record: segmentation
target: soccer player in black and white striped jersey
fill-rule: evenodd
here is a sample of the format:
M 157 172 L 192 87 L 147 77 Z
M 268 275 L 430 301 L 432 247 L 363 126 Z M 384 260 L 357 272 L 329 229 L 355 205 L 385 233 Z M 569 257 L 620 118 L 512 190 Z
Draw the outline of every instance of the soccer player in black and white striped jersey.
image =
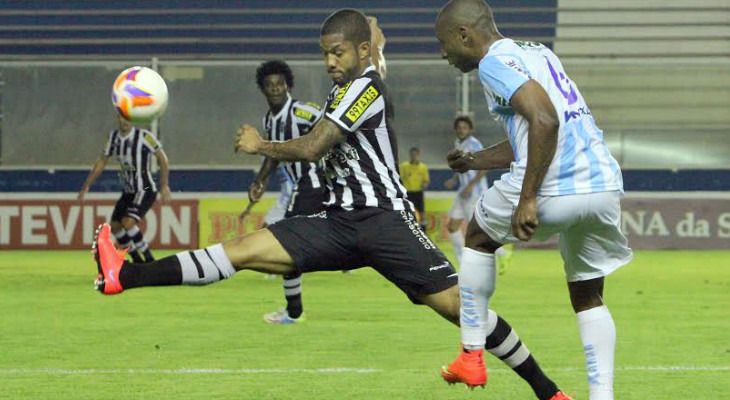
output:
M 183 252 L 151 263 L 131 264 L 121 261 L 111 245 L 108 226 L 102 226 L 94 243 L 98 270 L 97 289 L 108 296 L 129 289 L 150 286 L 181 285 L 207 285 L 230 277 L 238 271 L 247 269 L 284 275 L 293 273 L 363 268 L 370 266 L 402 290 L 414 304 L 425 304 L 452 323 L 472 323 L 468 315 L 460 316 L 457 272 L 445 256 L 419 227 L 399 176 L 395 135 L 392 124 L 393 108 L 387 88 L 371 63 L 371 29 L 365 16 L 357 10 L 342 9 L 329 16 L 320 29 L 320 43 L 328 73 L 335 83 L 324 107 L 323 116 L 306 136 L 286 141 L 264 141 L 253 126 L 245 125 L 238 133 L 235 149 L 284 161 L 317 161 L 324 158 L 326 179 L 326 210 L 318 214 L 285 219 L 264 229 L 204 249 Z M 530 384 L 538 400 L 548 400 L 559 392 L 557 386 L 545 375 L 528 349 L 508 323 L 491 311 L 486 341 L 488 352 L 499 358 Z M 471 382 L 470 386 L 485 385 L 487 376 L 483 373 L 481 382 Z
M 118 129 L 110 132 L 108 141 L 103 152 L 96 161 L 84 184 L 78 195 L 78 200 L 83 201 L 90 187 L 105 167 L 110 157 L 115 157 L 120 165 L 120 176 L 124 184 L 123 193 L 115 205 L 111 218 L 111 229 L 121 247 L 127 249 L 134 262 L 142 262 L 155 260 L 138 225 L 157 198 L 158 189 L 151 172 L 151 158 L 155 157 L 160 168 L 160 185 L 159 192 L 163 202 L 170 202 L 170 192 L 168 184 L 169 168 L 168 159 L 160 143 L 150 131 L 135 126 L 117 114 Z
M 306 103 L 293 99 L 290 92 L 294 85 L 294 76 L 288 64 L 280 60 L 270 60 L 257 67 L 256 76 L 257 85 L 266 98 L 269 109 L 263 119 L 263 125 L 265 129 L 265 136 L 268 140 L 283 141 L 295 139 L 307 134 L 321 114 L 320 107 L 314 103 Z M 290 218 L 295 216 L 315 214 L 323 210 L 324 178 L 322 171 L 317 164 L 310 162 L 284 162 L 282 166 L 288 180 L 295 183 L 283 218 Z M 267 323 L 281 324 L 299 323 L 304 321 L 304 313 L 302 301 L 302 274 L 298 272 L 284 276 L 283 283 L 287 305 L 284 309 L 263 316 Z M 267 156 L 249 190 L 249 201 L 255 203 L 259 201 L 267 186 L 269 178 L 279 165 L 279 160 Z

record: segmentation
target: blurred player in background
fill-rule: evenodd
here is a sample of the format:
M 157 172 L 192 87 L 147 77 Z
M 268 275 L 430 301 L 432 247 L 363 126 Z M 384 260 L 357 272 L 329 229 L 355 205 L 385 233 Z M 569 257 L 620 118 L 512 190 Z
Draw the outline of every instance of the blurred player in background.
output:
M 286 218 L 316 214 L 323 210 L 324 176 L 317 164 L 310 162 L 285 162 L 280 165 L 279 160 L 266 156 L 262 165 L 248 192 L 250 202 L 254 204 L 259 201 L 267 186 L 270 175 L 278 168 L 281 175 L 281 192 L 276 204 L 271 208 L 265 218 L 266 227 L 272 225 Z M 280 60 L 272 60 L 261 64 L 256 71 L 256 81 L 259 88 L 266 98 L 269 108 L 263 120 L 267 140 L 284 141 L 298 138 L 307 134 L 320 116 L 320 107 L 313 103 L 306 103 L 293 99 L 290 92 L 294 85 L 294 76 L 288 64 Z M 287 307 L 278 311 L 263 316 L 267 323 L 281 324 L 301 323 L 305 320 L 302 299 L 302 277 L 300 272 L 282 276 Z M 241 215 L 242 219 L 250 207 Z
M 426 164 L 420 161 L 420 150 L 416 147 L 412 147 L 409 152 L 410 160 L 400 164 L 400 175 L 407 192 L 408 197 L 412 202 L 417 212 L 417 216 L 422 230 L 426 231 L 427 223 L 425 215 L 425 203 L 424 192 L 430 182 L 429 172 Z
M 458 186 L 457 195 L 448 214 L 449 218 L 447 227 L 458 263 L 461 264 L 461 257 L 465 241 L 464 234 L 462 228 L 464 221 L 468 221 L 472 218 L 478 200 L 488 187 L 487 175 L 488 171 L 467 171 L 463 173 L 457 173 L 445 182 L 445 186 L 450 189 Z M 453 126 L 456 137 L 454 148 L 459 151 L 475 153 L 483 149 L 481 142 L 473 135 L 474 127 L 472 119 L 467 116 L 459 116 L 453 121 Z M 511 262 L 513 251 L 513 244 L 507 244 L 496 251 L 499 275 L 503 275 Z
M 464 245 L 464 234 L 461 230 L 465 220 L 471 219 L 478 199 L 487 189 L 487 171 L 468 171 L 464 173 L 456 173 L 443 184 L 449 189 L 457 187 L 457 195 L 448 213 L 449 218 L 447 227 L 458 263 L 461 264 L 461 255 Z M 474 125 L 472 119 L 467 116 L 458 116 L 453 123 L 453 127 L 456 137 L 454 148 L 466 152 L 476 152 L 483 149 L 481 142 L 473 135 Z
M 320 29 L 320 43 L 328 73 L 334 82 L 321 118 L 307 135 L 287 141 L 264 141 L 253 126 L 245 125 L 236 136 L 236 149 L 252 154 L 260 154 L 283 161 L 317 161 L 323 159 L 326 179 L 326 210 L 319 214 L 285 219 L 265 229 L 199 250 L 182 252 L 151 263 L 131 264 L 122 261 L 110 243 L 108 225 L 103 225 L 94 243 L 98 270 L 97 289 L 108 296 L 129 289 L 150 286 L 210 284 L 230 277 L 238 271 L 246 269 L 283 274 L 360 268 L 370 266 L 402 290 L 413 303 L 427 305 L 449 321 L 459 324 L 459 296 L 456 271 L 436 245 L 419 229 L 398 173 L 396 138 L 392 122 L 393 109 L 388 90 L 371 61 L 371 28 L 365 16 L 357 10 L 342 9 L 329 16 Z M 507 322 L 490 310 L 494 322 L 485 337 L 492 352 L 529 383 L 539 400 L 568 399 L 543 372 L 527 348 Z M 482 379 L 476 385 L 486 384 L 486 375 L 482 364 Z
M 485 344 L 483 333 L 490 323 L 488 301 L 495 289 L 494 253 L 502 244 L 533 239 L 544 240 L 556 234 L 560 234 L 560 249 L 572 305 L 576 314 L 587 365 L 590 400 L 612 400 L 616 333 L 614 321 L 603 301 L 604 277 L 632 260 L 632 252 L 620 228 L 621 200 L 623 185 L 620 167 L 609 151 L 585 101 L 576 84 L 569 79 L 559 59 L 550 49 L 539 43 L 514 41 L 503 37 L 496 28 L 491 9 L 483 0 L 452 0 L 441 10 L 436 23 L 436 35 L 442 46 L 442 56 L 464 73 L 477 69 L 491 113 L 506 131 L 508 139 L 479 153 L 459 148 L 448 155 L 449 165 L 458 172 L 510 168 L 480 199 L 467 231 L 466 248 L 462 257 L 459 284 L 462 295 L 462 323 L 462 343 L 464 352 L 441 373 L 448 382 L 468 380 L 475 372 Z
M 118 129 L 111 131 L 105 149 L 96 161 L 77 197 L 79 201 L 83 201 L 86 194 L 91 186 L 104 169 L 110 157 L 115 156 L 120 165 L 120 176 L 124 183 L 123 193 L 115 205 L 111 218 L 111 229 L 120 246 L 128 252 L 134 262 L 147 262 L 155 260 L 138 225 L 157 198 L 158 189 L 152 176 L 151 165 L 152 156 L 156 157 L 160 172 L 160 186 L 159 191 L 162 202 L 170 202 L 170 191 L 168 183 L 169 171 L 168 159 L 160 143 L 150 131 L 137 127 L 117 114 Z

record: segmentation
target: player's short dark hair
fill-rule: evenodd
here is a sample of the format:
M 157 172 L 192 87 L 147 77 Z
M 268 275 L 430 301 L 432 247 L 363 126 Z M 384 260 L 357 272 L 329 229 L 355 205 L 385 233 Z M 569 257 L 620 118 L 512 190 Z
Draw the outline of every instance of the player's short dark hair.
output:
M 412 152 L 414 151 L 420 153 L 420 149 L 417 147 L 413 147 L 408 151 Z
M 370 42 L 371 38 L 371 31 L 370 26 L 366 17 L 362 12 L 354 9 L 340 9 L 329 16 L 323 23 L 320 29 L 320 36 L 332 34 L 342 34 L 345 40 L 353 43 L 356 47 L 364 42 Z
M 286 62 L 279 60 L 271 60 L 263 63 L 256 69 L 256 84 L 262 92 L 264 88 L 264 81 L 267 76 L 277 74 L 283 75 L 286 81 L 288 88 L 292 89 L 294 85 L 294 79 L 292 71 Z
M 456 117 L 453 123 L 453 127 L 455 130 L 459 122 L 463 122 L 468 124 L 471 130 L 472 128 L 473 130 L 474 126 L 472 119 L 469 116 L 464 115 Z

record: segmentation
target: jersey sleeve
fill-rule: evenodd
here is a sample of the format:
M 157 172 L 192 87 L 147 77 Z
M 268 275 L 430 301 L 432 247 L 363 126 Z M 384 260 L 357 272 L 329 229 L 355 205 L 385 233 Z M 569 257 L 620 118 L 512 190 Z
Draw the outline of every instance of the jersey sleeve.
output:
M 531 78 L 529 73 L 518 58 L 514 56 L 504 55 L 498 55 L 494 56 L 488 56 L 479 64 L 479 77 L 482 85 L 488 87 L 496 94 L 509 102 L 516 91 Z
M 111 131 L 109 134 L 109 137 L 106 145 L 102 153 L 103 157 L 109 157 L 112 155 L 113 149 L 113 140 L 115 135 L 115 131 Z
M 160 141 L 150 132 L 146 131 L 144 131 L 144 143 L 143 141 L 144 146 L 154 153 L 158 151 L 162 148 L 162 145 Z
M 310 128 L 313 126 L 320 117 L 321 113 L 321 108 L 317 104 L 313 103 L 304 103 L 298 102 L 293 105 L 293 113 L 297 124 L 307 126 Z
M 325 117 L 333 122 L 341 128 L 344 132 L 352 133 L 358 130 L 364 121 L 379 113 L 385 112 L 385 102 L 381 93 L 370 78 L 361 78 L 354 81 L 340 89 L 332 100 L 328 104 L 325 110 Z
M 484 149 L 480 141 L 473 137 L 472 137 L 468 144 L 468 151 L 475 153 L 480 151 Z

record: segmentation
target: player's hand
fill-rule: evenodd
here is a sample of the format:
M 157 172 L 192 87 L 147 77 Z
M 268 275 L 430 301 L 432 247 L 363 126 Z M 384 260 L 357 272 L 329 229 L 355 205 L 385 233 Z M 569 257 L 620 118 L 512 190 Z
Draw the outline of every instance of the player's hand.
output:
M 536 199 L 521 199 L 512 217 L 512 231 L 515 237 L 522 241 L 528 241 L 534 234 L 539 225 L 539 221 L 537 215 L 537 203 Z
M 165 204 L 169 204 L 171 201 L 171 192 L 169 187 L 167 186 L 163 186 L 160 190 L 160 198 L 162 203 Z
M 264 193 L 266 188 L 263 182 L 254 181 L 249 189 L 248 193 L 249 201 L 253 203 L 258 202 Z
M 472 169 L 471 164 L 474 160 L 473 154 L 469 152 L 463 152 L 457 149 L 454 149 L 448 152 L 447 161 L 450 168 L 456 172 L 463 173 Z
M 260 148 L 262 140 L 257 130 L 252 125 L 244 124 L 241 129 L 238 130 L 235 141 L 235 152 L 241 150 L 249 154 L 257 154 Z
M 448 189 L 452 189 L 458 184 L 458 180 L 453 177 L 451 178 L 450 178 L 444 182 L 444 186 Z
M 85 198 L 85 194 L 87 193 L 87 189 L 85 188 L 83 188 L 78 192 L 77 199 L 80 202 L 84 202 Z
M 244 220 L 248 215 L 249 215 L 253 207 L 256 203 L 257 202 L 250 201 L 246 209 L 244 211 L 243 210 L 239 216 L 239 220 L 242 224 Z

